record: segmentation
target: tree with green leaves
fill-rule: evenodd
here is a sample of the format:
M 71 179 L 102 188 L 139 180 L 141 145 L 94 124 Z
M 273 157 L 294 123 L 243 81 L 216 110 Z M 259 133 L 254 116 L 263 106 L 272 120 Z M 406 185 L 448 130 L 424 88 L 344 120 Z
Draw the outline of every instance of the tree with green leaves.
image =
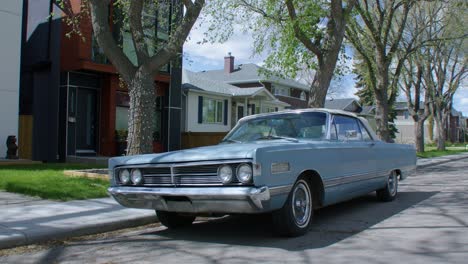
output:
M 370 86 L 375 98 L 377 134 L 381 139 L 388 142 L 392 141 L 391 136 L 391 130 L 389 126 L 389 114 L 391 110 L 391 105 L 395 102 L 398 91 L 398 86 L 397 86 L 405 57 L 397 58 L 397 51 L 402 48 L 401 44 L 409 12 L 417 0 L 358 0 L 355 8 L 356 16 L 351 19 L 346 30 L 346 37 L 353 46 L 356 52 L 360 55 L 365 66 L 361 68 L 368 74 L 366 83 Z M 409 54 L 414 48 L 411 44 L 406 52 Z
M 254 40 L 254 53 L 259 54 L 265 52 L 269 54 L 265 61 L 265 66 L 291 78 L 295 78 L 299 71 L 314 73 L 314 77 L 310 88 L 309 107 L 323 107 L 331 80 L 335 73 L 342 46 L 347 20 L 355 4 L 356 0 L 332 0 L 328 1 L 314 0 L 283 0 L 279 1 L 263 0 L 228 0 L 226 1 L 213 1 L 207 5 L 212 26 L 208 36 L 212 41 L 224 41 L 232 35 L 235 25 L 241 25 L 245 31 L 252 32 Z
M 68 22 L 79 35 L 79 28 L 80 18 L 91 18 L 94 37 L 106 56 L 115 68 L 128 88 L 130 100 L 128 137 L 127 142 L 127 154 L 132 155 L 152 152 L 153 126 L 155 103 L 156 98 L 154 77 L 162 67 L 181 55 L 182 48 L 205 3 L 205 0 L 81 0 L 81 11 L 79 15 L 68 17 Z M 129 55 L 114 37 L 110 21 L 110 5 L 120 10 L 121 21 L 133 47 L 135 59 L 131 59 Z M 156 15 L 166 15 L 168 19 L 166 28 L 170 28 L 170 32 L 166 39 L 160 40 L 154 34 L 155 19 Z M 63 8 L 71 7 L 69 1 L 63 0 L 61 4 Z
M 405 53 L 405 49 L 399 50 L 399 56 L 406 56 L 400 84 L 401 89 L 406 95 L 409 111 L 415 123 L 416 148 L 418 152 L 424 151 L 424 121 L 432 115 L 437 127 L 437 145 L 439 150 L 445 150 L 445 137 L 448 117 L 452 109 L 453 97 L 461 82 L 466 76 L 466 31 L 464 27 L 466 20 L 464 13 L 467 4 L 463 1 L 430 1 L 432 2 L 417 3 L 409 16 L 406 32 L 402 42 L 405 48 L 410 42 L 417 49 L 409 55 Z

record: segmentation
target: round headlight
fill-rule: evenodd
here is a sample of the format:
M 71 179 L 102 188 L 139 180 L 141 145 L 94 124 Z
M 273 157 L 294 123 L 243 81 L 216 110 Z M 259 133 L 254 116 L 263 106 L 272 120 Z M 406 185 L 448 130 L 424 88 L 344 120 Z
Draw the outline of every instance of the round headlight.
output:
M 131 172 L 131 181 L 136 185 L 141 184 L 143 179 L 141 171 L 138 169 L 133 169 Z
M 227 184 L 231 182 L 233 177 L 233 171 L 231 166 L 227 165 L 222 165 L 224 166 L 219 167 L 218 172 L 218 176 L 221 180 L 223 184 Z
M 252 168 L 250 165 L 246 164 L 242 164 L 238 167 L 237 172 L 237 177 L 240 182 L 245 183 L 250 183 L 252 179 Z
M 130 174 L 128 170 L 126 169 L 122 170 L 120 170 L 119 175 L 119 179 L 122 184 L 128 184 L 130 180 Z

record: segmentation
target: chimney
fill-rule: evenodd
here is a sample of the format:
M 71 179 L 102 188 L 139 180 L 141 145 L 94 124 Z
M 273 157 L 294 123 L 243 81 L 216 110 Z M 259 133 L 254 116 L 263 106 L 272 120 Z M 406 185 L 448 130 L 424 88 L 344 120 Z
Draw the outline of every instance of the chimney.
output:
M 224 57 L 224 70 L 225 74 L 229 74 L 233 72 L 234 70 L 234 58 L 231 54 L 231 52 L 229 52 L 227 57 Z

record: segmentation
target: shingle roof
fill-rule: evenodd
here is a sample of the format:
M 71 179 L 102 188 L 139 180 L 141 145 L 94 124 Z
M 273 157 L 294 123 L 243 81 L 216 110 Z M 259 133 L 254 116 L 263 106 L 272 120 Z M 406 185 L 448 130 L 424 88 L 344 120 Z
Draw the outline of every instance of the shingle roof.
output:
M 373 113 L 371 113 L 374 109 L 375 111 L 375 106 L 362 106 L 362 110 L 360 114 L 363 115 L 368 115 Z
M 395 102 L 394 106 L 395 110 L 407 110 L 408 108 L 408 103 L 403 101 L 399 101 L 401 102 Z M 419 110 L 424 110 L 424 102 L 420 102 L 419 106 Z
M 325 104 L 325 108 L 332 109 L 345 110 L 346 107 L 353 103 L 353 102 L 357 100 L 353 98 L 342 98 L 344 99 L 340 99 L 326 100 Z
M 264 75 L 261 71 L 263 70 L 267 72 L 269 71 L 253 63 L 247 64 L 240 64 L 235 66 L 233 73 L 225 74 L 224 69 L 218 70 L 204 71 L 195 73 L 206 78 L 213 80 L 220 81 L 231 84 L 267 81 L 280 84 L 291 87 L 297 88 L 308 91 L 309 87 L 306 85 L 291 79 L 288 79 L 277 76 L 272 73 L 271 75 Z
M 277 104 L 288 106 L 289 104 L 282 102 L 278 100 L 272 95 L 263 87 L 245 88 L 241 88 L 222 82 L 214 80 L 209 79 L 199 75 L 197 73 L 184 69 L 182 75 L 182 89 L 189 90 L 196 90 L 214 93 L 223 95 L 231 97 L 232 96 L 254 96 L 261 92 L 265 92 L 271 97 L 273 102 Z
M 221 82 L 216 81 L 201 77 L 195 73 L 184 69 L 182 75 L 182 88 L 185 89 L 201 90 L 216 93 L 233 96 L 236 90 L 240 89 L 240 88 Z

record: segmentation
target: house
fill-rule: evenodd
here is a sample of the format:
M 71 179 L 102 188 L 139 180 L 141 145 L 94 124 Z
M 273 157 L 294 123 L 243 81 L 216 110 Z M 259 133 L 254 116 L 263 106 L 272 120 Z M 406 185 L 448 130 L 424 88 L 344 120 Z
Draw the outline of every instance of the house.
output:
M 394 119 L 394 123 L 398 131 L 395 135 L 396 136 L 395 141 L 399 143 L 411 144 L 415 144 L 415 123 L 409 112 L 408 107 L 408 103 L 404 101 L 399 102 L 395 102 L 394 109 L 396 113 L 396 118 Z M 429 129 L 429 122 L 426 121 L 424 124 L 424 142 L 431 142 L 430 136 Z M 424 111 L 424 103 L 420 103 L 420 107 L 419 112 L 422 114 Z
M 85 18 L 80 22 L 79 29 L 85 40 L 75 34 L 67 36 L 71 29 L 64 17 L 72 15 L 68 9 L 62 10 L 54 0 L 25 0 L 23 11 L 23 34 L 21 72 L 20 119 L 28 120 L 20 128 L 20 142 L 31 142 L 22 151 L 23 157 L 43 161 L 64 161 L 75 156 L 117 156 L 117 146 L 116 131 L 127 129 L 129 98 L 127 88 L 121 82 L 115 68 L 108 61 L 94 39 L 90 20 Z M 153 137 L 153 151 L 159 152 L 178 149 L 180 144 L 181 70 L 180 61 L 164 66 L 154 80 L 157 93 Z M 135 54 L 130 37 L 123 28 L 118 9 L 111 2 L 110 6 L 109 19 L 114 21 L 111 27 L 114 35 L 131 61 L 135 61 Z M 169 20 L 169 16 L 158 15 L 154 12 L 145 15 L 154 17 L 154 29 L 146 29 L 154 34 L 154 38 L 166 40 L 170 29 L 156 25 L 169 23 L 160 23 L 163 18 Z M 63 2 L 75 13 L 80 13 L 81 0 L 68 0 Z M 182 3 L 174 1 L 172 8 L 182 8 Z
M 415 124 L 408 110 L 407 102 L 396 102 L 394 106 L 397 115 L 395 120 L 395 124 L 398 130 L 396 141 L 398 142 L 405 143 L 415 143 L 414 129 L 415 130 L 414 126 Z M 465 118 L 464 118 L 462 113 L 453 108 L 447 118 L 447 124 L 445 128 L 445 139 L 453 143 L 461 142 L 465 142 L 464 136 L 467 132 L 467 128 L 464 122 Z M 425 121 L 424 128 L 424 134 L 425 142 L 429 142 L 433 140 L 429 136 L 429 122 Z M 424 110 L 424 104 L 421 102 L 419 111 L 422 113 Z M 437 127 L 434 126 L 434 134 L 435 136 Z
M 18 103 L 19 99 L 20 68 L 21 48 L 22 14 L 22 1 L 14 0 L 3 0 L 0 6 L 0 33 L 3 37 L 1 41 L 0 58 L 0 78 L 1 82 L 0 89 L 0 118 L 1 122 L 0 129 L 0 158 L 6 157 L 7 148 L 6 143 L 8 136 L 12 135 L 18 137 L 19 107 Z
M 465 118 L 463 117 L 463 113 L 458 111 L 452 107 L 452 109 L 447 121 L 447 125 L 446 132 L 447 130 L 446 139 L 453 143 L 464 142 L 465 142 L 465 139 L 464 135 L 466 134 L 466 126 L 464 122 Z
M 279 100 L 290 105 L 289 108 L 293 109 L 308 108 L 309 90 L 310 88 L 306 85 L 291 79 L 283 78 L 278 76 L 264 68 L 251 63 L 247 64 L 241 64 L 235 65 L 235 57 L 229 53 L 228 56 L 224 57 L 224 69 L 198 72 L 197 74 L 207 79 L 215 81 L 222 82 L 241 88 L 256 88 L 263 87 L 276 97 Z
M 233 128 L 239 119 L 245 116 L 258 113 L 263 113 L 283 110 L 291 105 L 280 101 L 264 87 L 240 88 L 236 86 L 206 78 L 202 75 L 184 69 L 182 76 L 182 126 L 182 147 L 185 148 L 216 144 Z

